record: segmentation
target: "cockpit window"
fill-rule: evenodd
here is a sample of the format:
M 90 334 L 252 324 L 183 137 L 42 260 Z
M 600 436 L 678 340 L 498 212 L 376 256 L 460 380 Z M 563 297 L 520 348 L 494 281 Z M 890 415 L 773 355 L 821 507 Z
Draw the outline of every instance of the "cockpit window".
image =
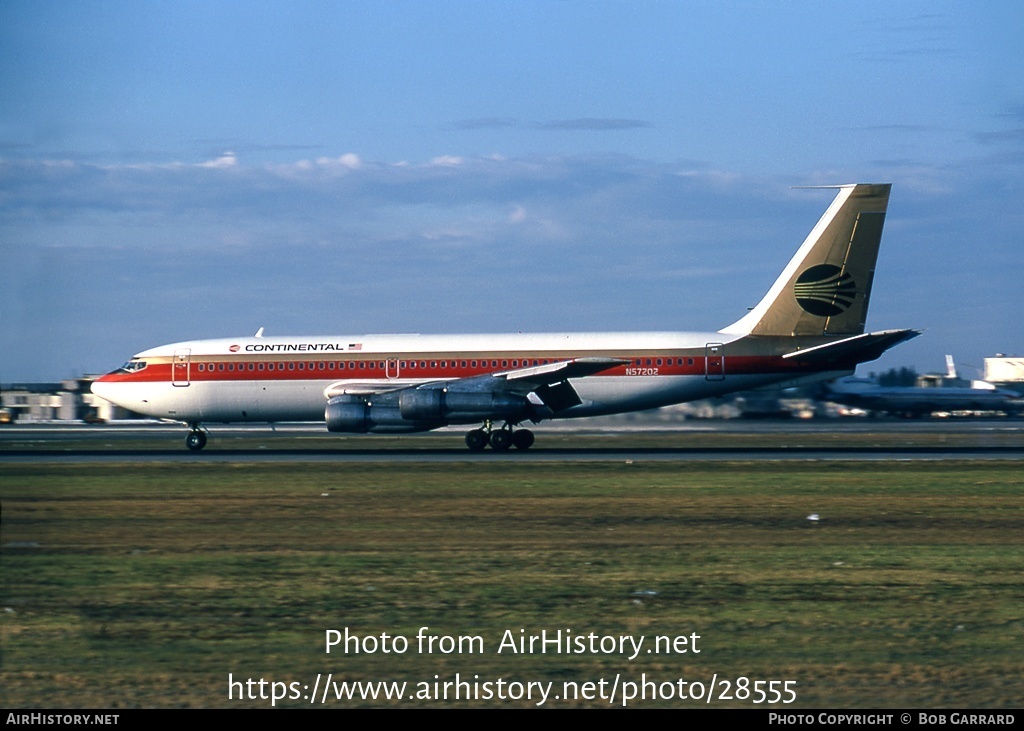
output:
M 122 370 L 131 373 L 136 372 L 146 368 L 147 364 L 145 361 L 135 360 L 130 360 L 121 367 Z

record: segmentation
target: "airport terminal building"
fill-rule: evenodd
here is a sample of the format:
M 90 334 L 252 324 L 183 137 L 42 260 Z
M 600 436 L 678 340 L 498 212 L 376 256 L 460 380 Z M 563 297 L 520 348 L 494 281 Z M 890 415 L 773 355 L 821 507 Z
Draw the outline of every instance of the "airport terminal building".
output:
M 58 383 L 21 383 L 0 385 L 0 421 L 29 423 L 34 422 L 65 421 L 101 422 L 142 417 L 115 405 L 91 393 L 89 386 L 97 376 L 85 376 L 81 378 L 64 380 Z
M 985 359 L 983 379 L 1001 388 L 1006 388 L 1019 391 L 1024 393 L 1024 357 L 998 354 L 994 357 Z

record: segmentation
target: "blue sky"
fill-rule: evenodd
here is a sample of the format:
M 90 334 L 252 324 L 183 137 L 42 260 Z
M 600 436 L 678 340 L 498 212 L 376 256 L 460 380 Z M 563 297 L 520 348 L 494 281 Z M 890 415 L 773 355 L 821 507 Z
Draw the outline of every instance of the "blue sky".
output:
M 1024 353 L 1022 313 L 1024 154 L 1024 6 L 1011 2 L 394 2 L 6 2 L 0 4 L 0 382 L 48 380 L 108 370 L 139 350 L 177 340 L 250 334 L 263 325 L 269 334 L 587 330 L 714 330 L 733 322 L 761 297 L 831 199 L 828 192 L 790 190 L 795 185 L 888 181 L 894 184 L 868 327 L 921 327 L 926 333 L 870 366 L 941 370 L 943 353 L 975 366 L 995 352 Z

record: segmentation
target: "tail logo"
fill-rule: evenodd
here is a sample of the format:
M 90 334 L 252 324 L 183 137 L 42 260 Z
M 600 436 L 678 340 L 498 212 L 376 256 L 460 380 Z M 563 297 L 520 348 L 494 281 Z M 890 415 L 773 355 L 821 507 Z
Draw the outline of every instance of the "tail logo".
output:
M 794 295 L 801 308 L 810 314 L 821 317 L 835 316 L 845 311 L 852 305 L 856 295 L 856 286 L 852 276 L 837 266 L 830 264 L 819 264 L 808 269 L 799 276 L 794 285 Z

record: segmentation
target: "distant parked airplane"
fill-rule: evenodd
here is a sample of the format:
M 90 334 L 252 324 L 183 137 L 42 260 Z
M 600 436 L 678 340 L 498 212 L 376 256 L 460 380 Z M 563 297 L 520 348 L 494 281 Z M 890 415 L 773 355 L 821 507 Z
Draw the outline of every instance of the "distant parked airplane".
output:
M 971 387 L 941 387 L 882 387 L 873 379 L 845 377 L 825 385 L 824 399 L 830 401 L 871 411 L 903 416 L 916 417 L 926 416 L 936 412 L 992 412 L 1017 413 L 1024 410 L 1024 396 L 1015 391 L 998 388 L 984 381 L 975 381 Z M 958 379 L 952 356 L 946 355 L 947 379 Z
M 323 421 L 330 432 L 403 433 L 426 431 L 453 424 L 483 424 L 465 434 L 471 450 L 530 448 L 535 435 L 521 423 L 643 410 L 775 384 L 833 378 L 852 373 L 857 364 L 875 359 L 888 349 L 920 333 L 906 329 L 864 333 L 872 281 L 890 192 L 890 184 L 837 185 L 838 195 L 759 304 L 733 324 L 716 332 L 628 332 L 464 335 L 359 335 L 299 337 L 263 337 L 262 327 L 255 337 L 182 342 L 146 350 L 92 384 L 93 393 L 132 411 L 189 424 L 188 448 L 201 450 L 207 441 L 203 423 Z

